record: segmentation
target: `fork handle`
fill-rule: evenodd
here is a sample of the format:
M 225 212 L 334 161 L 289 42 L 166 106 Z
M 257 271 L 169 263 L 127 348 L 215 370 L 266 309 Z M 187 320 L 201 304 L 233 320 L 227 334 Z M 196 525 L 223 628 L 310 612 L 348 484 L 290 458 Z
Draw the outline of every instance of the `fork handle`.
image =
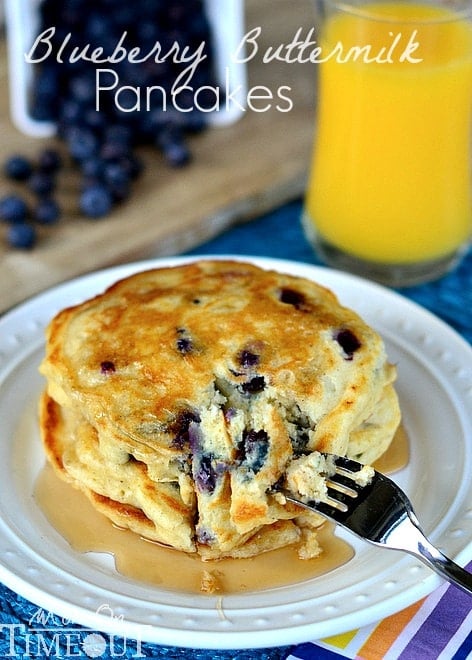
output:
M 449 558 L 436 548 L 426 537 L 412 515 L 404 520 L 410 522 L 416 529 L 417 534 L 414 542 L 407 548 L 403 546 L 404 549 L 416 556 L 437 573 L 469 595 L 472 595 L 472 574 L 467 571 Z
M 426 539 L 418 545 L 418 557 L 422 560 L 435 571 L 447 580 L 455 585 L 468 594 L 472 596 L 472 574 L 467 571 L 450 559 L 436 548 Z

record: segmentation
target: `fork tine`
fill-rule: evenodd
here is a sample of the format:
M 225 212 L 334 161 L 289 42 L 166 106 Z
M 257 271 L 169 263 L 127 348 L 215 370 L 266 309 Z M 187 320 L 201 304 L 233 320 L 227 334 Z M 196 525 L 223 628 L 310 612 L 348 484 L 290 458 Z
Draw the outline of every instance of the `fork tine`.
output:
M 325 504 L 333 509 L 337 511 L 344 512 L 348 512 L 348 505 L 344 502 L 343 502 L 338 498 L 331 497 L 329 493 L 329 488 L 328 490 L 328 495 Z M 322 504 L 317 502 L 317 509 L 319 504 Z
M 360 497 L 364 490 L 366 485 L 356 481 L 356 474 L 360 472 L 365 466 L 350 459 L 340 457 L 336 457 L 334 461 L 335 467 L 335 473 L 326 478 L 326 483 L 328 491 L 329 504 L 342 511 L 346 511 L 350 505 L 355 505 L 356 498 Z
M 348 506 L 338 500 L 328 497 L 326 501 L 306 502 L 299 501 L 288 493 L 284 493 L 287 500 L 299 505 L 303 507 L 321 514 L 333 522 L 341 524 L 342 514 L 348 514 L 349 510 Z
M 355 498 L 358 496 L 358 491 L 352 487 L 352 485 L 345 484 L 343 479 L 343 481 L 337 480 L 334 475 L 326 480 L 326 485 L 328 486 L 328 490 L 331 489 L 348 497 Z

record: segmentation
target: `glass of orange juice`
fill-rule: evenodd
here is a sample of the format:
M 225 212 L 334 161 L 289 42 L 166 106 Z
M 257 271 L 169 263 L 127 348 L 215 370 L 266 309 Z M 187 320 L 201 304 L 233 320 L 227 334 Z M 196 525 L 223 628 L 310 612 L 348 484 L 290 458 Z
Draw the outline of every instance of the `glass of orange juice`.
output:
M 319 64 L 318 99 L 313 156 L 303 215 L 305 233 L 323 260 L 329 264 L 395 286 L 405 286 L 437 278 L 452 268 L 467 248 L 472 232 L 472 0 L 317 0 L 323 12 L 319 21 L 317 60 Z

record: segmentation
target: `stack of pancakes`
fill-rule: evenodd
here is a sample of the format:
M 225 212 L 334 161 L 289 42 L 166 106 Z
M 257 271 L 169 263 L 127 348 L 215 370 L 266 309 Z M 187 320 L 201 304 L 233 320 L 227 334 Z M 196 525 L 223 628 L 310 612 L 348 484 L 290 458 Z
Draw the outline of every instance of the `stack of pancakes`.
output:
M 371 463 L 386 450 L 400 421 L 399 407 L 393 385 L 396 370 L 388 363 L 383 342 L 377 333 L 350 310 L 341 306 L 332 292 L 308 280 L 261 269 L 248 263 L 216 260 L 145 271 L 118 282 L 101 295 L 59 313 L 48 327 L 46 353 L 40 369 L 47 380 L 47 390 L 42 397 L 40 421 L 45 452 L 59 475 L 84 492 L 94 505 L 115 523 L 148 538 L 186 552 L 197 552 L 205 559 L 252 556 L 282 546 L 296 544 L 300 557 L 314 557 L 319 551 L 315 533 L 322 519 L 286 502 L 276 491 L 290 470 L 292 484 L 297 482 L 297 464 L 303 470 L 317 452 L 331 452 Z

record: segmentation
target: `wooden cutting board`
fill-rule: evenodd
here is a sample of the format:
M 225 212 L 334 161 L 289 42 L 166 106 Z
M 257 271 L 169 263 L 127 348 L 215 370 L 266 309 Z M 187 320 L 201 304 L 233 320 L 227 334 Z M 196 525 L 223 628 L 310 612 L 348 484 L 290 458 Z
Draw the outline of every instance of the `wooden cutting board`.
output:
M 31 251 L 16 250 L 6 247 L 3 234 L 5 228 L 0 226 L 0 312 L 38 292 L 54 284 L 102 267 L 148 257 L 175 254 L 197 246 L 237 222 L 246 221 L 303 193 L 312 142 L 315 88 L 315 65 L 282 62 L 264 63 L 261 58 L 268 47 L 290 43 L 300 27 L 306 32 L 313 24 L 312 0 L 246 0 L 246 30 L 261 26 L 258 54 L 248 64 L 248 88 L 263 84 L 275 93 L 281 85 L 289 86 L 294 108 L 289 112 L 270 111 L 262 112 L 247 111 L 242 119 L 230 126 L 209 129 L 190 141 L 194 157 L 191 165 L 181 170 L 171 170 L 155 150 L 144 150 L 142 155 L 146 168 L 129 201 L 119 207 L 108 218 L 96 221 L 82 218 L 76 209 L 78 177 L 72 170 L 62 172 L 58 184 L 64 216 L 58 226 L 43 229 L 38 245 Z M 10 124 L 7 93 L 0 100 L 0 163 L 12 152 L 35 155 L 46 142 L 22 135 Z M 2 89 L 8 90 L 4 44 L 0 54 L 0 73 Z M 0 177 L 0 196 L 12 191 L 11 183 Z

